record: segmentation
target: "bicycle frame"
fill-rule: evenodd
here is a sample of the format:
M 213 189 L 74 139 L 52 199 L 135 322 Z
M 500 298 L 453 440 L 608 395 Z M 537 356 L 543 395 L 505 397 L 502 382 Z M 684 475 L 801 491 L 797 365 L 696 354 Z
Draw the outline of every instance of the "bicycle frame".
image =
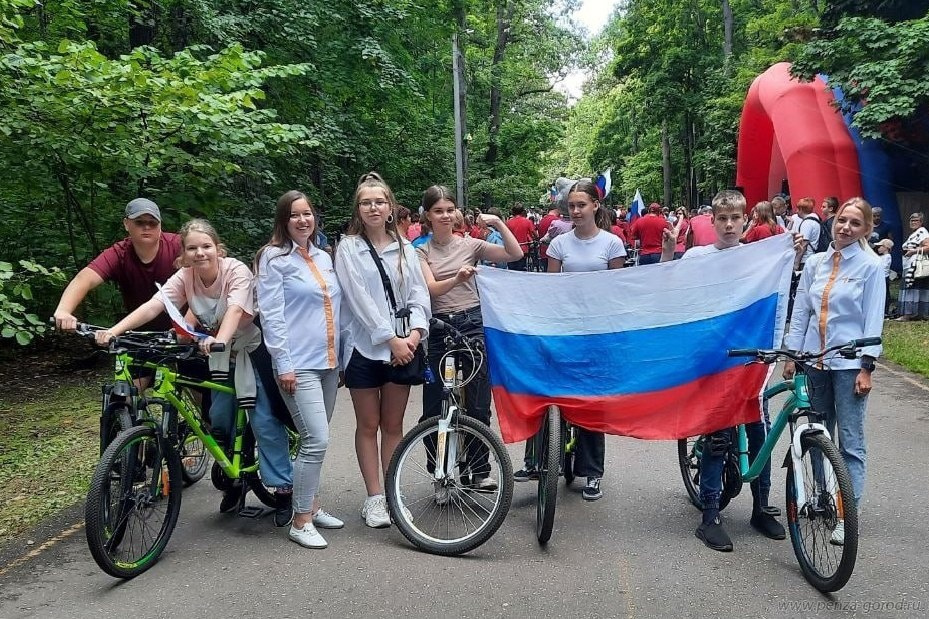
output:
M 798 426 L 794 425 L 798 417 L 809 414 L 811 407 L 807 375 L 798 372 L 792 379 L 777 383 L 763 392 L 765 402 L 782 392 L 791 392 L 787 400 L 772 423 L 765 440 L 753 462 L 749 463 L 749 456 L 747 434 L 744 425 L 738 425 L 738 443 L 739 467 L 743 482 L 752 482 L 760 475 L 765 465 L 771 458 L 776 444 L 785 428 L 791 425 L 791 448 L 789 453 L 794 463 L 794 473 L 799 481 L 795 485 L 798 504 L 803 505 L 806 501 L 801 462 L 802 451 L 801 440 L 803 435 L 812 432 L 821 433 L 831 440 L 828 430 L 821 423 L 810 421 Z M 827 476 L 832 473 L 829 469 L 824 469 Z
M 459 409 L 455 392 L 457 385 L 459 365 L 457 350 L 454 354 L 444 356 L 442 377 L 443 385 L 442 413 L 438 425 L 435 471 L 433 476 L 436 481 L 445 478 L 445 462 L 457 462 L 457 441 L 447 441 L 449 432 L 454 432 L 452 425 Z
M 258 461 L 246 467 L 242 467 L 242 456 L 245 427 L 247 423 L 247 416 L 244 409 L 237 407 L 235 419 L 236 430 L 231 461 L 210 433 L 205 432 L 198 416 L 193 413 L 187 403 L 178 397 L 178 387 L 183 386 L 206 388 L 218 392 L 235 395 L 235 391 L 233 387 L 213 382 L 185 378 L 164 365 L 146 361 L 143 366 L 155 369 L 156 373 L 153 388 L 155 399 L 167 401 L 171 406 L 167 415 L 163 416 L 160 428 L 156 425 L 155 429 L 162 436 L 172 436 L 176 431 L 174 410 L 182 417 L 190 430 L 203 444 L 227 476 L 231 479 L 237 479 L 244 473 L 255 473 L 258 469 Z

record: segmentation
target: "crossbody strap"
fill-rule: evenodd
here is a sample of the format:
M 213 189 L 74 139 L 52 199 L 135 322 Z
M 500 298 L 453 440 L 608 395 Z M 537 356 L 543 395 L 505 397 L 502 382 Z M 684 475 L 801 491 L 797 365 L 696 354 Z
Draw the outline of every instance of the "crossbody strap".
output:
M 365 235 L 361 235 L 368 247 L 373 260 L 379 272 L 385 292 L 392 307 L 395 316 L 397 312 L 397 305 L 392 286 L 384 268 L 380 257 L 372 243 Z

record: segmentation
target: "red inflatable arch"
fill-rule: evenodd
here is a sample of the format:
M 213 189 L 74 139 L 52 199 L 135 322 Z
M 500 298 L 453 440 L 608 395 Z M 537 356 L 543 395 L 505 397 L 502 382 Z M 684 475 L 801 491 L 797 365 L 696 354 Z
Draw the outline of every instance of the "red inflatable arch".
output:
M 799 82 L 789 75 L 789 63 L 783 62 L 773 66 L 756 78 L 750 88 L 743 108 L 739 131 L 736 184 L 743 187 L 749 210 L 759 201 L 765 200 L 780 192 L 783 178 L 788 180 L 793 203 L 803 196 L 813 197 L 818 211 L 824 197 L 834 195 L 842 200 L 863 194 L 856 147 L 837 108 L 831 91 L 820 78 L 808 83 Z

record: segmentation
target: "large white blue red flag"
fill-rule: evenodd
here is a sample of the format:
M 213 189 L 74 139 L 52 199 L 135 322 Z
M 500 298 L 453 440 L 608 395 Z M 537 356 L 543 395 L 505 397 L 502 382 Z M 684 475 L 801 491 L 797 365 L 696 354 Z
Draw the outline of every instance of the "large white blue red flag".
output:
M 794 254 L 791 237 L 786 234 L 712 254 L 671 262 L 612 271 L 544 274 L 481 268 L 477 275 L 495 406 L 505 442 L 524 440 L 537 432 L 547 405 L 558 405 L 566 419 L 579 426 L 600 431 L 646 439 L 679 439 L 760 419 L 761 395 L 771 367 L 727 356 L 727 348 L 775 348 L 782 341 Z

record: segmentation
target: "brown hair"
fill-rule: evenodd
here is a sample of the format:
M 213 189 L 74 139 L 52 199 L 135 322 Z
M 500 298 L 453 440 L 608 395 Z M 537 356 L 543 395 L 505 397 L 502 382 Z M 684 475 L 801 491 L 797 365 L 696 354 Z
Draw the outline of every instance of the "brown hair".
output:
M 444 199 L 450 201 L 457 208 L 456 198 L 448 188 L 442 185 L 433 185 L 424 191 L 422 199 L 422 207 L 424 211 L 428 211 L 438 202 Z
M 297 190 L 290 190 L 279 197 L 277 201 L 270 240 L 256 252 L 253 268 L 257 276 L 259 260 L 262 254 L 268 247 L 287 248 L 287 251 L 279 255 L 287 255 L 291 253 L 290 238 L 287 228 L 290 218 L 293 203 L 301 199 L 306 201 L 314 216 L 314 228 L 313 233 L 310 237 L 309 242 L 313 246 L 316 233 L 316 210 L 309 197 Z
M 744 215 L 747 202 L 744 196 L 740 191 L 734 190 L 722 190 L 715 195 L 712 201 L 712 212 L 714 216 L 725 210 L 738 210 Z
M 178 232 L 181 240 L 182 252 L 174 261 L 175 268 L 181 268 L 187 266 L 184 261 L 185 255 L 184 248 L 188 235 L 195 232 L 205 234 L 210 237 L 216 246 L 218 256 L 222 258 L 227 256 L 227 251 L 225 246 L 220 239 L 214 227 L 206 219 L 196 218 L 185 223 Z

